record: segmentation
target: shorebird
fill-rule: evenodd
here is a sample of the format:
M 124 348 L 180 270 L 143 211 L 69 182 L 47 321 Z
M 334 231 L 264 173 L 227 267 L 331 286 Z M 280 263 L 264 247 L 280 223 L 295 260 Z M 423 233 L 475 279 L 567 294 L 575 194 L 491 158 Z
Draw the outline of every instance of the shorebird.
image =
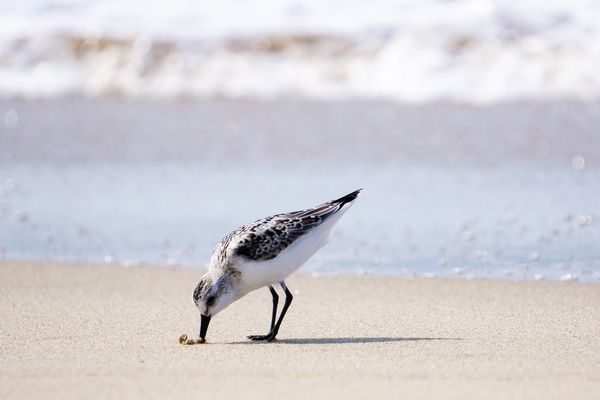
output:
M 193 300 L 201 314 L 199 338 L 198 342 L 204 342 L 211 318 L 235 301 L 252 291 L 267 286 L 272 296 L 273 306 L 269 333 L 265 335 L 250 335 L 249 339 L 257 341 L 272 341 L 276 338 L 286 313 L 293 299 L 292 294 L 285 283 L 285 279 L 302 265 L 325 244 L 334 225 L 356 199 L 361 189 L 347 195 L 306 210 L 273 215 L 243 226 L 230 233 L 216 247 L 211 257 L 208 272 L 200 279 L 193 293 Z M 279 296 L 274 287 L 277 283 L 285 293 L 285 302 L 277 319 L 277 310 Z

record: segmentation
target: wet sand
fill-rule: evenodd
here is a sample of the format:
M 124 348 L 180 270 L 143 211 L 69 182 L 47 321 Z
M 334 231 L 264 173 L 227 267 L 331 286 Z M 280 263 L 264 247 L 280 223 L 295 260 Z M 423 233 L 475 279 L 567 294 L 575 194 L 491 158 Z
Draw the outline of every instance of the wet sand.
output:
M 54 398 L 292 398 L 322 397 L 364 398 L 377 396 L 411 398 L 598 398 L 600 394 L 600 286 L 575 283 L 481 281 L 355 277 L 294 277 L 288 282 L 296 297 L 276 343 L 252 343 L 244 335 L 264 333 L 269 323 L 271 300 L 267 290 L 254 292 L 214 318 L 205 345 L 181 346 L 176 339 L 183 332 L 196 333 L 198 317 L 189 296 L 201 271 L 195 270 L 6 262 L 0 266 L 0 393 L 1 399 Z

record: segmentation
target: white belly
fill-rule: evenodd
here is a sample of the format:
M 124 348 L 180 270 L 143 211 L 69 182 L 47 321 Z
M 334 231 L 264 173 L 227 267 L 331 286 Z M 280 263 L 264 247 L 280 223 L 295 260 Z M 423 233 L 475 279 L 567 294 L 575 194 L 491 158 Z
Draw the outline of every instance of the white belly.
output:
M 299 268 L 322 247 L 327 243 L 332 228 L 349 207 L 345 207 L 320 225 L 298 239 L 276 257 L 270 260 L 260 261 L 247 261 L 242 265 L 237 266 L 241 273 L 241 289 L 244 294 L 264 286 L 276 283 L 285 280 L 288 276 Z

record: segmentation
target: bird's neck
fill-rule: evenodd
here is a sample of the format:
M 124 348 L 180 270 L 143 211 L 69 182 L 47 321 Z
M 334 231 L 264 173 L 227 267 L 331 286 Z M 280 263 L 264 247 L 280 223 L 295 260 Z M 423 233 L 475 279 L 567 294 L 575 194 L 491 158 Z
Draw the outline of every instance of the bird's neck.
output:
M 228 264 L 219 268 L 217 268 L 210 272 L 211 278 L 214 286 L 216 284 L 221 285 L 225 285 L 229 286 L 234 289 L 239 288 L 241 279 L 241 272 L 232 265 Z

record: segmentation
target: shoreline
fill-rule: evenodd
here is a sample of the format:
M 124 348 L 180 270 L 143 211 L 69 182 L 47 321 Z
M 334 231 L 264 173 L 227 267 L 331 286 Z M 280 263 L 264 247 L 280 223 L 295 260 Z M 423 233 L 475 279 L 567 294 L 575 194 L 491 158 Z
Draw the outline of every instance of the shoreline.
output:
M 48 393 L 61 398 L 100 398 L 113 397 L 150 398 L 206 396 L 256 398 L 304 398 L 308 395 L 359 398 L 375 395 L 409 398 L 463 398 L 475 395 L 486 398 L 566 398 L 597 398 L 600 394 L 600 344 L 598 338 L 600 286 L 594 284 L 529 281 L 426 279 L 293 275 L 287 283 L 295 298 L 275 344 L 247 342 L 245 335 L 264 333 L 268 326 L 271 299 L 266 289 L 251 293 L 214 318 L 207 336 L 208 345 L 182 346 L 176 341 L 181 332 L 196 333 L 198 315 L 189 298 L 201 269 L 93 266 L 76 263 L 52 263 L 0 262 L 1 317 L 0 397 L 7 398 L 33 398 Z
M 313 279 L 333 279 L 337 278 L 344 279 L 387 279 L 409 281 L 417 280 L 421 281 L 497 282 L 531 283 L 567 285 L 571 284 L 596 286 L 600 285 L 600 278 L 596 279 L 581 280 L 576 276 L 572 279 L 548 279 L 544 277 L 539 279 L 527 278 L 515 278 L 510 275 L 505 277 L 493 276 L 438 275 L 420 275 L 416 272 L 410 272 L 394 273 L 389 270 L 362 272 L 352 271 L 345 273 L 334 270 L 312 271 L 306 270 L 302 267 L 291 275 L 295 277 L 308 280 Z M 91 261 L 65 260 L 8 259 L 0 260 L 0 268 L 10 265 L 17 266 L 21 265 L 25 266 L 56 265 L 69 268 L 82 268 L 128 270 L 161 270 L 195 274 L 199 277 L 206 272 L 206 267 L 188 264 L 177 264 L 173 265 L 157 264 L 125 260 L 106 263 Z

